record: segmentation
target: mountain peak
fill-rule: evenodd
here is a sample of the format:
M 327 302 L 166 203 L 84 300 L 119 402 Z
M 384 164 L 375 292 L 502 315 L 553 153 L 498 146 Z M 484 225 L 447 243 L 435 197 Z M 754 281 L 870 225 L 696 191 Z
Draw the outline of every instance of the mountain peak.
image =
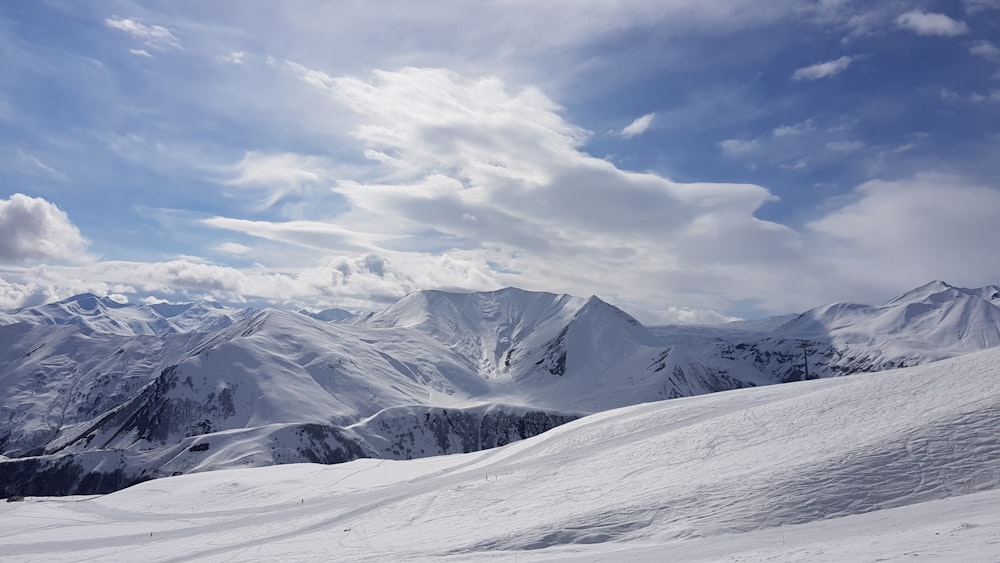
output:
M 935 280 L 913 289 L 888 301 L 886 304 L 889 305 L 910 302 L 916 302 L 923 301 L 934 295 L 949 291 L 961 291 L 963 290 L 940 280 Z
M 568 319 L 583 303 L 582 298 L 541 292 L 535 292 L 514 288 L 506 288 L 487 292 L 451 292 L 439 290 L 424 290 L 409 294 L 365 322 L 369 326 L 385 327 L 422 326 L 426 328 L 437 326 L 446 332 L 451 332 L 460 327 L 465 330 L 478 331 L 485 325 L 509 322 L 514 318 L 546 317 L 555 314 L 560 314 Z
M 99 308 L 106 300 L 92 293 L 80 293 L 82 294 L 75 295 L 62 301 L 58 302 L 58 304 L 65 305 L 75 304 L 80 308 L 86 310 L 93 310 Z

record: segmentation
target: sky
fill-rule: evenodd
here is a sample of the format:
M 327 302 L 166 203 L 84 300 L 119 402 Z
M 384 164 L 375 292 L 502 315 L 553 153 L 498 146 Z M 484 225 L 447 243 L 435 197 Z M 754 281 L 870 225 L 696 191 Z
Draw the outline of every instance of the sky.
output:
M 90 292 L 132 302 L 210 300 L 233 304 L 373 310 L 421 289 L 476 291 L 512 287 L 585 296 L 595 294 L 648 322 L 709 322 L 789 313 L 836 301 L 877 303 L 934 279 L 972 288 L 1000 282 L 1000 106 L 1000 0 L 771 0 L 592 0 L 384 1 L 102 1 L 43 0 L 0 4 L 0 309 L 11 310 Z

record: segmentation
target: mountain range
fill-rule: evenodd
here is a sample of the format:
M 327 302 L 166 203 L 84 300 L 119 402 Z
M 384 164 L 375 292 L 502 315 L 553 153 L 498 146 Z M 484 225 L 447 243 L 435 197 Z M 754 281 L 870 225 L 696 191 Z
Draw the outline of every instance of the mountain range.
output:
M 360 459 L 337 465 L 298 464 L 202 472 L 158 479 L 105 495 L 29 498 L 0 504 L 0 558 L 21 561 L 299 561 L 330 560 L 360 562 L 628 561 L 642 563 L 683 562 L 1000 561 L 1000 416 L 1000 347 L 920 366 L 782 385 L 772 385 L 635 405 L 593 414 L 533 437 L 490 450 L 412 460 Z
M 806 379 L 821 378 L 923 364 L 1000 345 L 1000 287 L 965 289 L 934 281 L 878 306 L 841 303 L 819 307 L 795 316 L 716 326 L 644 326 L 625 312 L 599 299 L 508 289 L 481 293 L 417 292 L 379 312 L 355 315 L 336 309 L 317 314 L 270 309 L 235 309 L 212 303 L 128 305 L 92 294 L 0 315 L 0 496 L 103 493 L 157 477 L 218 469 L 302 462 L 337 463 L 359 458 L 407 459 L 491 448 L 527 438 L 586 415 L 640 403 Z

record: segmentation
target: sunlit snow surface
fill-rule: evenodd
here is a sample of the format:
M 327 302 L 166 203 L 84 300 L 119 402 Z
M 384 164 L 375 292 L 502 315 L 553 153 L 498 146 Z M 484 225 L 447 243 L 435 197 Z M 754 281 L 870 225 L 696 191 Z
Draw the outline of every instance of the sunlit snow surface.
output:
M 750 389 L 634 406 L 593 415 L 530 439 L 489 451 L 408 461 L 366 460 L 331 466 L 303 464 L 211 472 L 156 480 L 105 496 L 34 499 L 0 505 L 0 558 L 22 561 L 92 560 L 233 560 L 398 561 L 402 560 L 869 561 L 892 560 L 997 561 L 1000 555 L 1000 350 L 990 350 L 928 365 L 880 373 Z

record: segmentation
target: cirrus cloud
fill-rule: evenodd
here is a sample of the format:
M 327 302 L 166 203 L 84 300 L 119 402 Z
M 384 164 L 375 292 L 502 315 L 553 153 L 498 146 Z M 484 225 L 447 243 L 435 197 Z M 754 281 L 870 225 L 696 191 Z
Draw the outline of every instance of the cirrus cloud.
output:
M 797 69 L 793 74 L 792 79 L 796 81 L 809 80 L 817 80 L 834 76 L 842 72 L 847 69 L 854 59 L 852 56 L 843 56 L 834 60 L 818 63 Z
M 135 38 L 142 40 L 146 45 L 158 49 L 164 49 L 168 48 L 181 49 L 181 44 L 171 31 L 165 27 L 157 25 L 147 25 L 136 19 L 115 16 L 105 19 L 105 26 L 125 32 Z
M 221 181 L 224 185 L 234 187 L 252 193 L 256 200 L 254 205 L 261 209 L 269 208 L 288 195 L 300 195 L 309 187 L 330 179 L 329 164 L 323 157 L 290 153 L 264 153 L 252 151 L 245 154 L 242 160 L 224 171 L 229 177 Z

